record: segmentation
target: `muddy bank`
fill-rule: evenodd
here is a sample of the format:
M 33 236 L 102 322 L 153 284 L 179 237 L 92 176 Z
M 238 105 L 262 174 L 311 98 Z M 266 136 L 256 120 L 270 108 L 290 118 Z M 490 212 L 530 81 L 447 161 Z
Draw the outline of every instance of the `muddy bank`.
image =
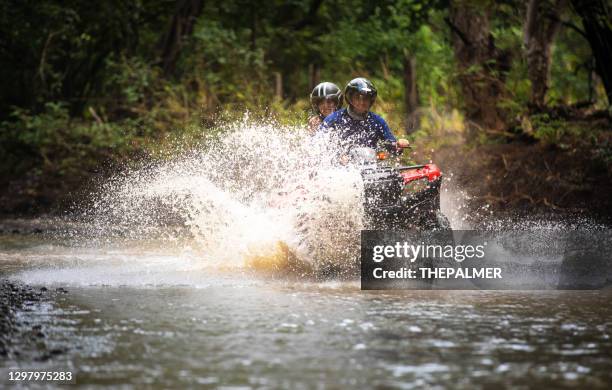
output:
M 522 217 L 536 214 L 541 216 L 546 215 L 553 219 L 583 216 L 604 223 L 612 222 L 612 171 L 603 161 L 595 159 L 584 151 L 575 149 L 562 151 L 549 146 L 519 142 L 507 144 L 490 144 L 471 148 L 464 145 L 443 147 L 433 153 L 433 158 L 446 174 L 448 187 L 466 192 L 469 209 L 476 210 L 486 207 L 498 216 L 515 217 Z
M 43 287 L 34 287 L 5 279 L 0 279 L 0 358 L 17 361 L 22 359 L 40 361 L 45 361 L 55 356 L 63 354 L 65 350 L 54 348 L 50 348 L 45 341 L 47 336 L 45 327 L 41 324 L 28 322 L 22 314 L 26 312 L 37 312 L 45 305 L 50 306 L 58 295 L 66 294 L 69 292 L 61 287 L 53 290 Z

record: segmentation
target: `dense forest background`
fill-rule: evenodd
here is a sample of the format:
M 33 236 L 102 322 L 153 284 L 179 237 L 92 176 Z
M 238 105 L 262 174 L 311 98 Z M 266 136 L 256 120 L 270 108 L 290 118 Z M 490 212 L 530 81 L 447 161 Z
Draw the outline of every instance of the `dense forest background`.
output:
M 530 208 L 609 210 L 612 157 L 611 129 L 612 75 L 612 8 L 608 0 L 466 0 L 398 1 L 332 0 L 228 0 L 220 3 L 201 0 L 113 0 L 99 1 L 5 0 L 0 3 L 0 207 L 3 214 L 31 214 L 52 210 L 75 194 L 91 177 L 107 174 L 121 164 L 161 154 L 176 145 L 190 145 L 229 120 L 240 118 L 247 109 L 253 119 L 273 119 L 282 124 L 304 124 L 308 115 L 310 90 L 320 81 L 331 81 L 343 86 L 357 75 L 370 78 L 380 91 L 375 110 L 384 116 L 397 134 L 410 137 L 425 158 L 436 157 L 443 167 L 465 173 L 462 185 L 474 187 L 474 196 L 497 206 L 520 205 Z M 475 174 L 484 170 L 489 177 Z

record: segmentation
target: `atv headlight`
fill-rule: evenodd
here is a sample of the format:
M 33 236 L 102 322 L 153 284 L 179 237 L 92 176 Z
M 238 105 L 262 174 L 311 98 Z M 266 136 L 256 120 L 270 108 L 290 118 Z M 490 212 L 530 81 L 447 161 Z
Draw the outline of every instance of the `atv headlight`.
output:
M 385 151 L 378 151 L 376 154 L 376 158 L 379 160 L 385 160 L 389 157 L 389 153 Z

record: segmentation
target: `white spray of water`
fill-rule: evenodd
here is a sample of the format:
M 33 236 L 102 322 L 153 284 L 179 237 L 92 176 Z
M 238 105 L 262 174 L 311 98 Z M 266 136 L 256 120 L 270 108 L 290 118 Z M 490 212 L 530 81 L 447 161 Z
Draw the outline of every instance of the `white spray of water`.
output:
M 449 220 L 451 227 L 458 230 L 468 230 L 472 228 L 469 220 L 474 211 L 469 208 L 469 200 L 470 198 L 466 191 L 461 189 L 454 185 L 452 173 L 451 175 L 443 174 L 443 183 L 440 195 L 440 208 L 442 212 Z M 475 212 L 481 214 L 487 210 L 480 209 Z
M 315 270 L 332 261 L 339 265 L 353 266 L 359 251 L 359 233 L 363 225 L 361 180 L 359 172 L 333 166 L 333 156 L 328 140 L 308 137 L 301 129 L 277 126 L 273 124 L 253 125 L 246 120 L 232 126 L 217 139 L 208 141 L 207 145 L 167 162 L 133 171 L 110 180 L 105 186 L 93 209 L 98 233 L 102 235 L 112 234 L 135 239 L 146 237 L 160 237 L 170 242 L 182 239 L 187 229 L 193 245 L 199 249 L 203 260 L 210 264 L 231 267 L 244 265 L 244 258 L 256 249 L 282 242 L 302 261 L 310 262 Z

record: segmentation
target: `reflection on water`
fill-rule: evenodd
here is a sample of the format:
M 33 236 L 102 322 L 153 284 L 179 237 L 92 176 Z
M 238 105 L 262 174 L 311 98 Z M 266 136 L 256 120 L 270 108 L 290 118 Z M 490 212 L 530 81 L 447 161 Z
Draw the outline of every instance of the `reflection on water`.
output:
M 366 387 L 486 387 L 497 385 L 536 387 L 557 387 L 563 384 L 584 387 L 607 387 L 612 381 L 612 310 L 610 290 L 590 291 L 503 292 L 499 291 L 423 291 L 361 292 L 357 282 L 298 282 L 286 279 L 269 279 L 234 270 L 225 271 L 203 266 L 195 252 L 143 245 L 138 248 L 88 248 L 46 239 L 31 241 L 20 239 L 11 242 L 1 239 L 0 270 L 28 283 L 67 287 L 69 294 L 60 294 L 54 301 L 19 314 L 21 324 L 41 325 L 48 347 L 62 352 L 42 363 L 28 354 L 0 363 L 0 374 L 5 378 L 8 367 L 73 369 L 80 384 L 153 384 L 160 387 L 205 386 L 292 387 L 343 386 Z

